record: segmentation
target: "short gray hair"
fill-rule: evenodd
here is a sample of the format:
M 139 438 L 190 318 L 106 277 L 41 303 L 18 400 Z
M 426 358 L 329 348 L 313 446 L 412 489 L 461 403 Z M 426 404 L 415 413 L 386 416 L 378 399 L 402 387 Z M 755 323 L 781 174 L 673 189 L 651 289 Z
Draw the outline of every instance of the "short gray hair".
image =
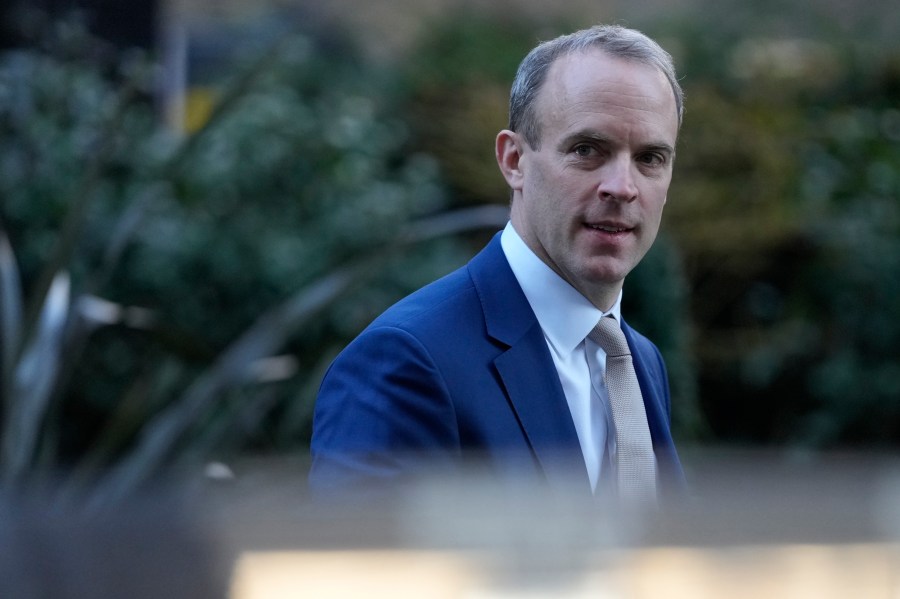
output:
M 533 148 L 538 149 L 540 142 L 540 125 L 534 108 L 537 96 L 553 63 L 561 57 L 594 48 L 602 50 L 611 56 L 657 68 L 666 76 L 674 93 L 678 123 L 680 128 L 683 114 L 683 91 L 678 81 L 671 55 L 656 42 L 639 31 L 619 26 L 600 25 L 543 42 L 528 53 L 519 66 L 511 89 L 509 111 L 509 129 L 523 135 L 527 143 Z

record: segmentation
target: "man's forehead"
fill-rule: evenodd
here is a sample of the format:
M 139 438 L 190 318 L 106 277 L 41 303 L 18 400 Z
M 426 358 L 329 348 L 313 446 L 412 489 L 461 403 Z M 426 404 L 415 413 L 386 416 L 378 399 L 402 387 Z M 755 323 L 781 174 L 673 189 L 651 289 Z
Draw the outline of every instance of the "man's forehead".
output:
M 667 85 L 666 77 L 662 70 L 654 65 L 641 61 L 614 55 L 600 48 L 588 48 L 560 56 L 549 67 L 548 74 L 543 87 L 550 87 L 571 85 L 573 81 L 584 81 L 601 82 L 605 80 L 618 80 L 619 75 L 624 71 L 631 73 L 638 71 L 653 72 L 661 82 L 665 81 Z
M 546 80 L 539 92 L 536 102 L 540 119 L 553 116 L 566 104 L 571 101 L 577 102 L 583 99 L 579 95 L 588 96 L 595 99 L 625 93 L 637 103 L 646 103 L 651 97 L 646 86 L 648 81 L 661 93 L 654 99 L 658 101 L 657 111 L 671 112 L 677 123 L 677 111 L 675 94 L 664 72 L 656 66 L 635 60 L 612 55 L 599 48 L 590 48 L 560 56 L 549 67 Z

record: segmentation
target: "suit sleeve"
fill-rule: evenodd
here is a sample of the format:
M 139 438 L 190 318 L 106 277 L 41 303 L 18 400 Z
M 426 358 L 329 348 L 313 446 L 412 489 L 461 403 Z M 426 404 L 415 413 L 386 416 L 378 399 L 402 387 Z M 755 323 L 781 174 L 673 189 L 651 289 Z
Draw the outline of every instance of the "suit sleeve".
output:
M 445 381 L 427 348 L 410 333 L 396 327 L 379 327 L 367 330 L 341 353 L 326 373 L 316 401 L 311 448 L 312 462 L 309 479 L 311 489 L 315 492 L 359 486 L 372 486 L 422 474 L 425 468 L 448 467 L 461 450 L 456 418 Z

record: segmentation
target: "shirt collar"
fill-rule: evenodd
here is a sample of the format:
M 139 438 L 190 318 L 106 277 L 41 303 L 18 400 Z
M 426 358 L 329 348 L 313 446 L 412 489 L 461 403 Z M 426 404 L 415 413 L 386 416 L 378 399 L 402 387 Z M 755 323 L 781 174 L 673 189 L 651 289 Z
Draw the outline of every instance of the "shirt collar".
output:
M 501 235 L 501 245 L 508 262 L 526 297 L 546 337 L 558 352 L 570 354 L 585 338 L 602 316 L 610 315 L 621 322 L 621 292 L 610 310 L 605 313 L 598 309 L 593 304 L 534 254 L 521 238 L 509 222 Z

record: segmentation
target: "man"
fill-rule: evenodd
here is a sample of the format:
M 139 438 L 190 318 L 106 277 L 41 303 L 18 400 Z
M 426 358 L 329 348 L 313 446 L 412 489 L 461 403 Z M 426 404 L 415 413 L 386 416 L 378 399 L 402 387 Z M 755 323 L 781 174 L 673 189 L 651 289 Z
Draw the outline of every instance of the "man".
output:
M 497 163 L 512 192 L 510 223 L 468 265 L 409 296 L 378 317 L 334 362 L 322 383 L 315 411 L 310 482 L 315 489 L 339 488 L 360 482 L 394 481 L 476 455 L 493 474 L 563 483 L 575 475 L 581 489 L 599 494 L 611 489 L 627 499 L 679 487 L 684 479 L 670 433 L 669 392 L 664 363 L 656 347 L 621 321 L 620 304 L 624 279 L 650 248 L 657 234 L 671 176 L 682 112 L 682 94 L 669 55 L 645 35 L 626 28 L 599 26 L 540 44 L 522 61 L 511 91 L 509 128 L 496 136 Z M 611 349 L 594 330 L 605 323 L 613 336 L 624 335 L 623 350 Z M 607 363 L 607 351 L 614 360 L 630 353 L 626 367 Z

